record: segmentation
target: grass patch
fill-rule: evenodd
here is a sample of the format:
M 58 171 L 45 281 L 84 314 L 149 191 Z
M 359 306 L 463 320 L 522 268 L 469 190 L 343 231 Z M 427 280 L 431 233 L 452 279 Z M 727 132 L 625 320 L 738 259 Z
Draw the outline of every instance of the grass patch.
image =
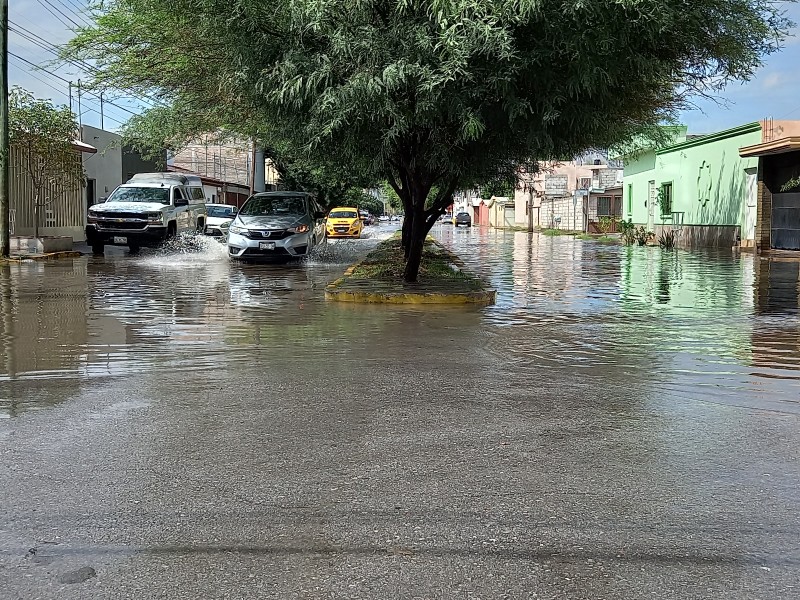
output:
M 389 282 L 395 283 L 402 280 L 405 268 L 405 260 L 400 238 L 393 238 L 380 243 L 352 272 L 351 277 L 355 279 L 383 280 Z M 429 239 L 425 241 L 418 277 L 418 284 L 435 283 L 456 283 L 471 290 L 478 290 L 482 288 L 481 282 L 476 278 L 457 269 L 453 268 L 451 256 L 439 246 Z
M 576 236 L 576 239 L 584 240 L 589 241 L 594 241 L 604 243 L 615 243 L 619 240 L 617 238 L 605 235 L 591 234 L 583 233 Z
M 551 236 L 573 236 L 579 233 L 574 231 L 548 228 L 547 229 L 543 229 L 539 231 L 542 235 Z

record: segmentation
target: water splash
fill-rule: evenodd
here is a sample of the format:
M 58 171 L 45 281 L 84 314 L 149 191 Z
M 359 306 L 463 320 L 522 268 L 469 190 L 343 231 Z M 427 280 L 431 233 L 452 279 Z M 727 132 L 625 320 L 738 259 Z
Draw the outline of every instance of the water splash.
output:
M 207 236 L 188 234 L 181 234 L 166 242 L 156 250 L 155 254 L 145 257 L 141 262 L 146 266 L 164 266 L 169 267 L 173 266 L 200 265 L 217 262 L 228 262 L 228 255 L 226 245 L 222 242 Z

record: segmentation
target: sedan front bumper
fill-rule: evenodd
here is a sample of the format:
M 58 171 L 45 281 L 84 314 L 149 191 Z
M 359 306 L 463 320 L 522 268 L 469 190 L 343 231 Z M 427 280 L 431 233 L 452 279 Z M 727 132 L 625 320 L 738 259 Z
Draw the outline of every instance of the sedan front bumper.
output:
M 267 237 L 251 237 L 229 231 L 227 243 L 229 256 L 234 259 L 255 260 L 263 259 L 263 260 L 299 257 L 307 255 L 311 249 L 311 239 L 309 233 L 304 233 L 289 235 L 281 239 L 271 239 Z

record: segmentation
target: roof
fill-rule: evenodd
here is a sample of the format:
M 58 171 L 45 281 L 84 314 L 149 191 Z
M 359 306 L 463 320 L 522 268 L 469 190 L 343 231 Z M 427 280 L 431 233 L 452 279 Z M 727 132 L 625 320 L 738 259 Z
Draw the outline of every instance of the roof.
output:
M 691 139 L 687 139 L 686 141 L 657 150 L 655 154 L 660 155 L 695 147 L 745 134 L 761 131 L 761 124 L 757 122 L 753 122 L 719 132 L 696 137 Z
M 796 136 L 791 136 L 740 148 L 739 153 L 740 157 L 745 158 L 787 153 L 800 150 L 800 137 Z
M 80 152 L 92 154 L 97 153 L 98 149 L 94 147 L 79 140 L 73 140 L 72 143 L 73 148 Z

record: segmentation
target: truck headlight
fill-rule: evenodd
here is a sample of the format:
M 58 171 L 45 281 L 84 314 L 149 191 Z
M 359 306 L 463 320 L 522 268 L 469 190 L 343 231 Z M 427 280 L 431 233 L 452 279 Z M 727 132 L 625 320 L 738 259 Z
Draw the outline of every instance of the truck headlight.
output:
M 163 223 L 163 214 L 160 212 L 147 213 L 147 218 L 149 223 L 155 223 L 159 224 Z

